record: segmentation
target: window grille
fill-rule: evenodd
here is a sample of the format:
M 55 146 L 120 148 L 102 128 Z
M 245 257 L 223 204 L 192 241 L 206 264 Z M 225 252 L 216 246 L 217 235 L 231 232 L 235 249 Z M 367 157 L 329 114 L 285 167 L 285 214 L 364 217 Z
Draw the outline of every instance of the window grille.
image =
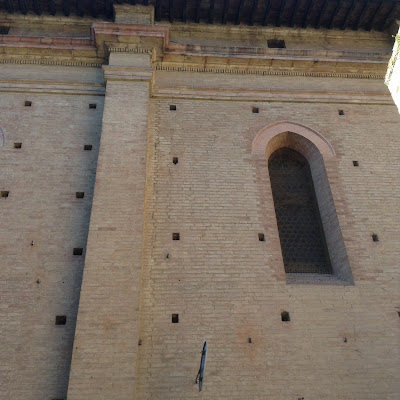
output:
M 304 273 L 333 274 L 328 253 L 310 169 L 308 162 L 300 153 L 288 148 L 280 148 L 269 157 L 269 171 L 283 258 L 286 273 Z

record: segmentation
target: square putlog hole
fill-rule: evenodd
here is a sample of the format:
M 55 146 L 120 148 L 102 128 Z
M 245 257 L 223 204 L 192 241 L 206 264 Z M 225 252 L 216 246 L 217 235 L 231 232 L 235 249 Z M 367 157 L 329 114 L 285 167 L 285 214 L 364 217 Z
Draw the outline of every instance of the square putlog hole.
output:
M 10 28 L 10 26 L 0 26 L 0 35 L 8 35 Z
M 264 242 L 265 242 L 265 235 L 263 233 L 259 233 L 258 235 L 259 241 Z
M 92 149 L 92 145 L 84 145 L 84 150 L 87 151 L 91 151 Z
M 1 191 L 0 196 L 3 198 L 8 198 L 9 196 L 9 191 Z
M 353 166 L 358 167 L 359 167 L 359 162 L 357 161 L 353 161 Z
M 84 192 L 76 192 L 76 197 L 77 199 L 81 199 L 84 198 Z
M 268 39 L 267 42 L 268 48 L 282 48 L 280 49 L 286 48 L 285 42 L 284 40 L 274 39 Z
M 290 317 L 289 312 L 288 312 L 285 311 L 281 313 L 281 320 L 284 322 L 288 322 L 290 321 Z
M 373 243 L 374 242 L 379 242 L 379 238 L 377 234 L 372 234 Z
M 22 147 L 22 143 L 14 143 L 13 147 L 16 149 L 21 149 Z
M 338 110 L 338 114 L 341 116 L 344 116 L 345 115 L 344 110 Z
M 66 316 L 64 315 L 57 315 L 55 319 L 55 325 L 66 325 Z
M 74 248 L 73 251 L 73 255 L 79 256 L 83 255 L 83 248 Z
M 180 240 L 180 234 L 178 233 L 173 233 L 172 235 L 172 239 L 175 240 Z
M 172 314 L 172 323 L 179 323 L 179 315 L 177 314 Z
M 176 105 L 170 105 L 169 107 L 170 111 L 176 111 L 177 109 Z
M 31 107 L 32 105 L 32 101 L 25 101 L 24 106 L 27 107 Z
M 259 113 L 259 108 L 257 107 L 252 107 L 252 113 L 257 114 Z
M 176 164 L 174 165 L 178 164 L 178 157 L 173 157 L 173 164 Z
M 90 104 L 89 105 L 89 109 L 96 109 L 97 108 L 97 104 L 96 103 L 92 103 Z

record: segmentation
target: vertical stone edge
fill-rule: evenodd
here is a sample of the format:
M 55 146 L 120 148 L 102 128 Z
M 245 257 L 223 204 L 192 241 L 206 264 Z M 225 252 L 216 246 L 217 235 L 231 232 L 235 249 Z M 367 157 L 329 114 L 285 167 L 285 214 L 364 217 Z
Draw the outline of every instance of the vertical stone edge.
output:
M 385 79 L 385 83 L 388 87 L 394 101 L 400 113 L 400 28 L 395 38 L 392 56 L 389 62 L 387 71 Z M 397 22 L 400 24 L 400 21 Z
M 68 391 L 68 400 L 110 399 L 133 400 L 135 388 L 142 254 L 144 201 L 145 196 L 146 158 L 149 91 L 153 71 L 150 67 L 150 55 L 132 53 L 120 54 L 115 58 L 111 53 L 109 65 L 103 67 L 104 77 L 107 86 L 106 91 L 99 155 L 85 264 L 75 336 Z

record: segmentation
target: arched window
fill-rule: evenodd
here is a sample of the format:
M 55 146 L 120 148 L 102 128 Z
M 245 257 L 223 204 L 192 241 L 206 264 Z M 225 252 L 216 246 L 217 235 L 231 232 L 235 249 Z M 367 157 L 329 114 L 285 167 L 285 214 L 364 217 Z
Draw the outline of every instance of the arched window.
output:
M 253 157 L 263 163 L 267 160 L 269 169 L 271 194 L 274 203 L 287 283 L 291 283 L 354 284 L 352 273 L 326 169 L 325 162 L 329 162 L 328 167 L 333 171 L 338 167 L 338 159 L 332 146 L 322 135 L 306 126 L 287 121 L 282 121 L 267 126 L 257 133 L 252 145 Z M 265 176 L 259 179 L 265 181 Z
M 282 251 L 283 259 L 286 273 L 305 273 L 332 274 L 332 270 L 319 210 L 309 164 L 305 157 L 295 150 L 283 147 L 277 150 L 270 156 L 268 164 L 272 191 Z

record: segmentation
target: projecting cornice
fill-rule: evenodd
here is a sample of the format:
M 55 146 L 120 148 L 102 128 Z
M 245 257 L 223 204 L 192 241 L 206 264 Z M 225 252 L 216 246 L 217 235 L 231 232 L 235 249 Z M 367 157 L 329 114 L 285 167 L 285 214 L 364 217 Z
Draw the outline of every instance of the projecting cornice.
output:
M 385 75 L 387 63 L 391 54 L 383 51 L 370 50 L 366 52 L 343 50 L 332 50 L 285 48 L 281 49 L 256 46 L 202 45 L 175 43 L 170 40 L 170 27 L 162 25 L 98 22 L 91 25 L 91 38 L 60 38 L 6 35 L 0 36 L 0 63 L 31 63 L 57 65 L 99 66 L 108 64 L 110 53 L 116 52 L 137 53 L 147 53 L 152 55 L 151 60 L 152 67 L 165 70 L 194 70 L 201 72 L 256 74 L 276 74 L 301 76 L 330 76 L 359 78 L 380 79 Z

